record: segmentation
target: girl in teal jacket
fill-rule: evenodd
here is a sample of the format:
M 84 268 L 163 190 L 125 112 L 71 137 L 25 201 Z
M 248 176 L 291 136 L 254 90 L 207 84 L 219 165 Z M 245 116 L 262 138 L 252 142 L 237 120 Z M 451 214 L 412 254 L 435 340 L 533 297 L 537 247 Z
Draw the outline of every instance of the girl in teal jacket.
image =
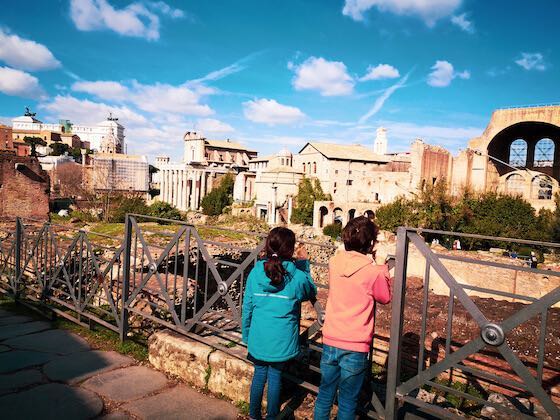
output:
M 304 248 L 299 248 L 294 261 L 295 235 L 290 229 L 278 227 L 271 230 L 266 240 L 266 258 L 257 262 L 248 277 L 243 302 L 242 325 L 243 341 L 248 344 L 248 357 L 254 364 L 254 373 L 250 395 L 250 419 L 261 420 L 261 406 L 264 387 L 268 379 L 267 406 L 267 419 L 274 419 L 279 413 L 280 402 L 281 376 L 286 362 L 298 355 L 299 349 L 299 330 L 301 307 L 301 301 L 316 300 L 316 287 L 311 278 L 307 254 Z

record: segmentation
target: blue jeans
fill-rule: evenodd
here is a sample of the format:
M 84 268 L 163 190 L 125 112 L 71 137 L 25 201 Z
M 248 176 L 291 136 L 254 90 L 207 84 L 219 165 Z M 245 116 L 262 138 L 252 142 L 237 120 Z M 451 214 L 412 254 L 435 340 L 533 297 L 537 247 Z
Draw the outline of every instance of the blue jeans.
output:
M 265 385 L 268 380 L 267 401 L 267 412 L 266 419 L 275 419 L 280 410 L 280 399 L 282 372 L 285 366 L 285 362 L 265 362 L 254 359 L 249 354 L 249 358 L 254 364 L 254 376 L 251 384 L 249 413 L 251 419 L 261 420 L 261 415 L 262 399 Z
M 338 420 L 355 420 L 358 397 L 362 386 L 368 363 L 367 357 L 369 353 L 345 350 L 327 345 L 323 345 L 323 350 L 320 367 L 322 376 L 318 395 L 315 403 L 314 420 L 328 420 L 330 416 L 330 412 L 338 389 Z

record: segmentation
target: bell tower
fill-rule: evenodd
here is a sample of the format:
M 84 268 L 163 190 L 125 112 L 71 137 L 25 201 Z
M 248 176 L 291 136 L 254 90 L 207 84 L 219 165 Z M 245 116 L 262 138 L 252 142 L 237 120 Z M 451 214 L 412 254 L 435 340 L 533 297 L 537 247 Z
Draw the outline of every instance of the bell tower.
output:
M 378 154 L 379 155 L 385 155 L 387 152 L 387 146 L 388 142 L 387 137 L 387 129 L 383 127 L 379 127 L 376 132 L 376 138 L 374 144 L 374 153 Z
M 185 133 L 184 138 L 184 163 L 190 164 L 191 163 L 202 163 L 206 162 L 205 151 L 205 139 L 201 132 L 190 131 Z

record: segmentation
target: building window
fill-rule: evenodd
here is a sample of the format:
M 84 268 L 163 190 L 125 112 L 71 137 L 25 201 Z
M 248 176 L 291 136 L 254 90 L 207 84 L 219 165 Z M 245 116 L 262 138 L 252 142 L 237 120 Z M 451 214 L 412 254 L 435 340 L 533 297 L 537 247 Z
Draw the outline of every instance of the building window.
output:
M 524 191 L 524 179 L 522 175 L 515 173 L 507 177 L 506 182 L 506 192 L 511 195 L 522 196 Z
M 303 163 L 303 171 L 305 174 L 306 170 L 306 165 L 307 164 Z
M 547 176 L 543 175 L 539 175 L 534 177 L 532 181 L 531 188 L 531 198 L 541 200 L 552 200 L 552 183 L 551 179 Z
M 555 145 L 552 139 L 547 138 L 543 138 L 536 143 L 535 148 L 534 167 L 552 167 L 554 160 Z
M 315 173 L 317 173 L 317 166 L 316 162 L 313 162 L 313 173 L 317 174 Z
M 518 167 L 522 167 L 526 166 L 527 158 L 527 142 L 522 139 L 517 139 L 512 142 L 510 146 L 509 163 L 511 166 Z
M 347 180 L 346 185 L 351 186 L 353 181 L 351 180 Z
M 335 170 L 335 174 L 338 174 L 339 171 L 337 170 Z

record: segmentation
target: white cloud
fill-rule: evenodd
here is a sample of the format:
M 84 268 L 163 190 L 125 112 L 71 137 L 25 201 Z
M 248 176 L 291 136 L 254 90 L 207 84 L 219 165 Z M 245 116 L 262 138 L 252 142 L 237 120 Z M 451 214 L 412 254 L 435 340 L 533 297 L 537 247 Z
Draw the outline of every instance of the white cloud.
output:
M 526 70 L 531 70 L 544 71 L 548 68 L 541 53 L 527 53 L 523 52 L 518 60 L 514 62 Z
M 47 47 L 34 41 L 21 38 L 15 34 L 11 34 L 0 27 L 0 60 L 13 67 L 20 69 L 29 71 L 46 70 L 60 67 L 60 63 L 54 56 Z
M 393 85 L 387 89 L 385 91 L 382 95 L 377 98 L 374 104 L 370 110 L 359 119 L 359 124 L 362 124 L 382 109 L 383 106 L 387 99 L 389 99 L 392 94 L 397 90 L 403 87 L 406 83 L 410 74 L 406 74 L 403 78 Z
M 179 18 L 185 16 L 181 10 L 172 8 L 162 1 L 156 2 L 147 2 L 148 8 L 141 2 L 134 2 L 121 9 L 117 9 L 110 4 L 107 0 L 71 0 L 70 7 L 70 15 L 77 28 L 84 31 L 90 31 L 108 29 L 125 36 L 139 37 L 151 40 L 155 40 L 159 39 L 160 18 L 157 13 L 174 18 Z
M 374 67 L 369 66 L 365 75 L 358 80 L 362 82 L 370 80 L 374 80 L 394 78 L 400 77 L 399 71 L 394 67 L 390 65 L 386 64 L 380 64 Z
M 124 106 L 114 106 L 103 103 L 94 102 L 90 100 L 86 99 L 81 100 L 69 95 L 57 95 L 52 101 L 39 104 L 39 108 L 45 110 L 51 118 L 56 120 L 64 118 L 80 124 L 96 124 L 106 119 L 107 115 L 111 112 L 128 128 L 128 125 L 146 124 L 148 122 L 146 118 L 128 107 Z
M 206 119 L 198 119 L 196 126 L 197 130 L 201 130 L 204 133 L 230 133 L 236 130 L 230 125 L 226 123 L 216 119 Z
M 207 116 L 211 115 L 215 112 L 207 105 L 198 103 L 202 95 L 184 85 L 176 86 L 165 84 L 157 83 L 153 85 L 144 85 L 133 81 L 132 87 L 134 92 L 130 100 L 141 110 L 154 113 L 160 113 L 165 112 L 198 116 Z
M 147 3 L 150 8 L 170 17 L 176 19 L 185 17 L 184 11 L 180 9 L 173 8 L 166 3 L 162 1 Z
M 458 77 L 462 79 L 469 79 L 471 75 L 469 71 L 465 70 L 461 72 L 456 72 L 452 64 L 447 61 L 442 60 L 438 60 L 432 67 L 432 72 L 429 74 L 427 82 L 430 86 L 435 87 L 445 87 L 449 86 L 451 82 L 454 78 Z
M 355 20 L 360 21 L 364 20 L 364 12 L 374 7 L 378 8 L 381 12 L 390 12 L 399 15 L 405 15 L 418 16 L 430 27 L 434 25 L 436 21 L 452 14 L 460 5 L 463 0 L 366 0 L 345 0 L 345 4 L 343 10 L 343 14 L 350 17 Z
M 469 33 L 473 34 L 475 31 L 474 25 L 472 21 L 468 20 L 467 15 L 466 13 L 463 13 L 459 15 L 453 15 L 451 18 L 451 22 L 462 30 Z
M 128 88 L 120 83 L 112 81 L 80 81 L 72 84 L 71 90 L 78 92 L 83 92 L 91 94 L 99 98 L 109 100 L 117 100 L 117 101 L 126 99 L 129 94 Z
M 296 65 L 290 62 L 288 68 L 294 71 L 295 75 L 292 84 L 296 90 L 318 90 L 322 96 L 335 96 L 350 95 L 353 91 L 355 83 L 353 79 L 348 73 L 344 63 L 336 61 L 328 61 L 321 57 L 310 57 L 300 65 Z
M 243 104 L 245 117 L 250 121 L 272 125 L 281 124 L 290 124 L 299 121 L 305 117 L 305 115 L 301 110 L 296 107 L 289 106 L 280 104 L 276 101 L 272 99 L 262 99 L 244 102 Z
M 25 72 L 7 67 L 0 67 L 0 92 L 12 96 L 18 96 L 27 98 L 38 99 L 45 94 L 44 93 L 37 78 Z
M 166 113 L 173 114 L 199 116 L 203 117 L 211 115 L 215 112 L 208 105 L 200 103 L 201 97 L 214 93 L 213 89 L 200 84 L 189 87 L 185 84 L 177 86 L 159 83 L 147 85 L 132 81 L 129 86 L 119 82 L 111 81 L 79 81 L 72 84 L 72 90 L 91 94 L 102 100 L 131 104 L 138 109 L 155 114 L 162 114 Z

